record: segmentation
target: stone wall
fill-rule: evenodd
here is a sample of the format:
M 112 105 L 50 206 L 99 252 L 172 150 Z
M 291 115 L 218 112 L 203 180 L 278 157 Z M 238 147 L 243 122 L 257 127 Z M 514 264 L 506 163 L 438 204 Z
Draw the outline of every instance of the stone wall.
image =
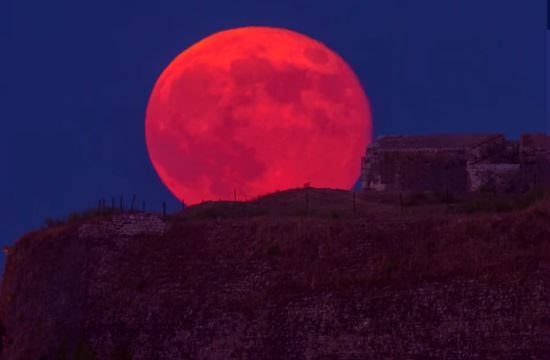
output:
M 0 349 L 12 348 L 12 352 L 8 355 L 1 353 L 0 359 L 38 359 L 41 353 L 56 354 L 61 348 L 63 339 L 74 339 L 75 334 L 82 334 L 89 312 L 90 274 L 101 274 L 109 261 L 120 261 L 120 259 L 113 260 L 108 254 L 130 245 L 131 238 L 158 238 L 169 228 L 157 214 L 119 214 L 106 219 L 83 224 L 76 227 L 72 225 L 51 228 L 22 238 L 13 246 L 5 249 L 6 261 L 0 300 L 0 308 L 5 310 L 1 316 L 0 331 L 2 338 Z M 104 255 L 99 262 L 91 258 L 92 249 L 103 246 L 106 241 L 115 249 L 104 249 Z M 7 336 L 2 331 L 4 324 L 17 324 L 20 332 L 10 332 L 9 327 Z M 40 339 L 42 346 L 28 347 L 28 339 Z M 7 307 L 14 310 L 5 312 Z
M 467 160 L 468 164 L 474 164 L 482 162 L 490 161 L 490 159 L 495 157 L 504 152 L 506 148 L 506 138 L 502 135 L 496 135 L 483 142 L 466 148 L 467 152 Z
M 495 191 L 501 193 L 518 191 L 520 186 L 519 179 L 520 164 L 503 164 L 477 163 L 479 164 L 468 165 L 467 169 L 468 171 L 469 191 L 478 191 L 482 190 L 489 191 Z
M 142 213 L 138 213 L 136 214 L 119 214 L 115 215 L 110 219 L 91 224 L 84 224 L 78 228 L 78 233 L 80 238 L 89 237 L 104 237 L 114 233 L 118 234 L 120 236 L 133 236 L 141 234 L 149 234 L 162 235 L 166 229 L 167 225 L 158 214 Z
M 520 158 L 519 141 L 508 140 L 506 144 L 503 154 L 500 156 L 497 155 L 492 162 L 496 163 L 500 163 L 519 164 L 520 162 Z
M 541 134 L 536 134 L 534 135 L 523 135 L 520 139 L 519 152 L 520 150 L 520 164 L 523 188 L 527 189 L 542 185 L 550 185 L 550 136 L 545 136 Z
M 511 191 L 525 191 L 542 184 L 550 185 L 550 137 L 543 134 L 528 134 L 522 136 L 519 141 L 507 141 L 503 135 L 474 136 L 474 141 L 467 142 L 467 135 L 462 140 L 465 146 L 458 146 L 460 142 L 445 146 L 445 137 L 432 136 L 424 137 L 405 136 L 383 137 L 368 147 L 366 156 L 362 158 L 361 176 L 363 189 L 371 189 L 379 191 L 446 191 L 457 192 L 476 191 L 485 187 L 504 192 Z
M 465 192 L 467 187 L 466 170 L 466 152 L 462 149 L 409 149 L 398 150 L 372 149 L 367 158 L 368 165 L 364 167 L 364 187 L 382 191 L 397 191 L 401 190 L 412 191 L 448 191 Z
M 17 241 L 9 256 L 0 296 L 0 317 L 4 327 L 1 359 L 53 359 L 64 354 L 94 355 L 98 359 L 127 358 L 144 359 L 544 359 L 550 351 L 550 269 L 544 246 L 550 238 L 550 227 L 531 213 L 522 217 L 476 221 L 450 219 L 441 221 L 374 223 L 363 220 L 254 219 L 183 221 L 161 229 L 159 221 L 150 218 L 107 221 L 65 229 L 53 229 Z M 413 266 L 402 274 L 416 275 L 463 258 L 462 266 L 433 277 L 415 277 L 410 281 L 392 280 L 391 274 L 401 267 Z M 360 274 L 374 274 L 384 281 L 370 283 Z M 144 231 L 155 223 L 159 231 Z M 395 253 L 386 247 L 395 243 Z

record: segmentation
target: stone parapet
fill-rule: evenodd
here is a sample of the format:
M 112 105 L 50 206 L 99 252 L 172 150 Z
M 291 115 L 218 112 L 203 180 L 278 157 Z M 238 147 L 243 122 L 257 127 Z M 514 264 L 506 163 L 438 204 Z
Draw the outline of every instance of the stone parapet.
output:
M 134 236 L 142 234 L 150 234 L 161 235 L 167 230 L 167 225 L 160 216 L 155 214 L 140 213 L 138 214 L 129 214 L 115 215 L 111 220 L 104 220 L 97 223 L 84 224 L 79 227 L 78 232 L 79 237 L 83 238 L 86 237 L 106 237 L 116 233 L 119 236 Z

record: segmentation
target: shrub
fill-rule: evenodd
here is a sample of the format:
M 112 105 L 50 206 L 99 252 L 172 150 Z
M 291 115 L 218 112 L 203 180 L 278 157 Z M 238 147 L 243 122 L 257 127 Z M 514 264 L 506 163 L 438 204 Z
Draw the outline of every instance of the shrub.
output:
M 206 209 L 201 215 L 203 215 L 200 217 L 209 218 L 214 218 L 222 215 L 221 212 L 222 211 L 217 211 L 217 210 L 213 208 L 208 208 L 210 209 Z
M 78 212 L 74 212 L 70 214 L 68 218 L 68 222 L 73 222 L 78 221 L 84 218 L 83 214 L 82 214 Z
M 67 222 L 65 220 L 49 218 L 46 218 L 45 222 L 45 226 L 48 227 L 54 227 L 63 225 Z
M 498 201 L 495 205 L 495 211 L 498 212 L 506 212 L 513 211 L 516 207 L 514 203 L 509 201 Z

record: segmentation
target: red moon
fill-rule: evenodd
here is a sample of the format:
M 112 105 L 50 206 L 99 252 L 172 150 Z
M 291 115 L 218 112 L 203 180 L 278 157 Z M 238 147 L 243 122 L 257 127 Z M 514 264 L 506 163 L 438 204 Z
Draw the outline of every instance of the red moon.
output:
M 196 43 L 178 55 L 160 75 L 151 94 L 146 112 L 145 131 L 147 147 L 152 164 L 163 182 L 176 197 L 189 205 L 208 200 L 232 200 L 236 189 L 238 199 L 251 199 L 259 195 L 290 188 L 302 187 L 306 183 L 322 188 L 351 188 L 359 177 L 360 160 L 372 135 L 371 113 L 367 98 L 355 74 L 342 58 L 321 43 L 306 36 L 286 29 L 266 27 L 245 27 L 218 32 Z

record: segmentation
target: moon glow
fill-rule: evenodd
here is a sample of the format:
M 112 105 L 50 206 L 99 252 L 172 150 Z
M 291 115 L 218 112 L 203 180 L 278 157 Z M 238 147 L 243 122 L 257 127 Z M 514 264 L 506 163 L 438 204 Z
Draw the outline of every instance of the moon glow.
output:
M 149 156 L 156 171 L 171 193 L 187 204 L 194 204 L 205 200 L 232 199 L 236 189 L 239 199 L 249 199 L 269 192 L 302 186 L 308 182 L 314 187 L 351 188 L 359 176 L 361 158 L 372 135 L 372 124 L 369 103 L 357 77 L 341 57 L 321 43 L 304 35 L 285 29 L 265 27 L 245 27 L 218 32 L 201 40 L 182 52 L 167 66 L 158 79 L 150 96 L 146 112 L 145 133 Z

